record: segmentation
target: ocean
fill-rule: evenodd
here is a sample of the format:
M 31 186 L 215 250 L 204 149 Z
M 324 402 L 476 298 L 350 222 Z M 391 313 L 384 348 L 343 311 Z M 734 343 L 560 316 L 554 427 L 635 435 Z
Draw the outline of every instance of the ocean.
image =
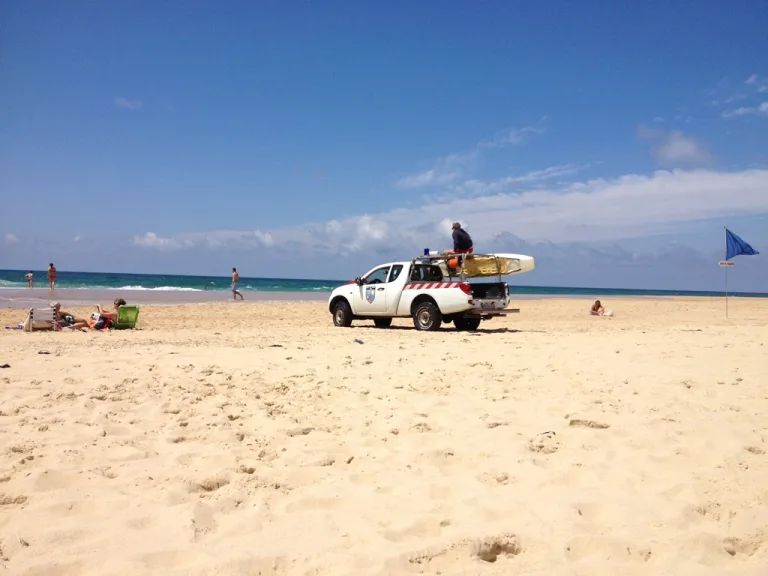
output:
M 168 297 L 160 297 L 160 293 L 198 293 L 199 298 L 195 298 L 194 294 L 187 294 L 183 301 L 207 301 L 215 298 L 214 294 L 200 294 L 207 292 L 230 292 L 230 277 L 140 274 L 76 272 L 58 271 L 57 289 L 70 293 L 75 290 L 137 293 L 146 291 L 156 293 L 158 301 L 168 301 Z M 510 285 L 510 292 L 520 296 L 539 297 L 568 296 L 584 297 L 591 296 L 630 296 L 653 297 L 694 296 L 722 296 L 722 292 L 666 290 L 640 290 L 580 287 L 550 287 Z M 313 299 L 327 297 L 328 293 L 348 280 L 321 280 L 241 277 L 239 288 L 242 293 L 260 293 L 265 297 L 270 295 L 279 299 L 280 294 L 304 295 Z M 25 271 L 15 270 L 0 270 L 0 298 L 3 291 L 26 289 Z M 47 271 L 34 271 L 35 288 L 47 289 Z M 734 292 L 730 296 L 757 297 L 768 298 L 768 294 Z M 150 301 L 149 294 L 140 300 Z
M 58 271 L 56 287 L 60 289 L 75 289 L 133 291 L 137 290 L 194 292 L 230 290 L 231 277 L 106 273 L 72 272 Z M 292 292 L 328 292 L 344 282 L 329 280 L 311 280 L 268 278 L 252 278 L 240 277 L 239 291 Z M 17 289 L 26 287 L 27 283 L 24 277 L 28 271 L 8 270 L 0 270 L 0 289 Z M 47 271 L 34 271 L 34 287 L 48 288 Z

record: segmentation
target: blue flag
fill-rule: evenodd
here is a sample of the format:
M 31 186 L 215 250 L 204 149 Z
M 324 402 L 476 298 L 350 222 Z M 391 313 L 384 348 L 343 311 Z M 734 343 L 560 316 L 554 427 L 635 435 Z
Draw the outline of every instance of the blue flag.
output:
M 726 229 L 726 261 L 738 255 L 757 255 L 760 253 L 755 250 L 746 242 L 737 235 Z

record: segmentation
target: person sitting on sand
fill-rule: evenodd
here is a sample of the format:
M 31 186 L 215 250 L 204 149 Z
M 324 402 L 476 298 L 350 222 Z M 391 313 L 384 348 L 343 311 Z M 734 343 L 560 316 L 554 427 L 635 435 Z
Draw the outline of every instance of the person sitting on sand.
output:
M 614 314 L 610 311 L 605 311 L 605 310 L 600 301 L 601 300 L 596 300 L 591 309 L 590 315 L 603 316 L 611 316 Z
M 71 314 L 61 310 L 61 306 L 59 302 L 53 302 L 49 305 L 54 311 L 57 320 L 62 327 L 70 327 L 76 329 L 83 329 L 89 327 L 87 319 L 76 318 Z
M 113 302 L 114 309 L 109 311 L 105 310 L 100 304 L 96 306 L 99 317 L 95 324 L 91 327 L 96 330 L 101 330 L 107 327 L 118 318 L 118 309 L 122 306 L 126 306 L 126 300 L 119 298 Z

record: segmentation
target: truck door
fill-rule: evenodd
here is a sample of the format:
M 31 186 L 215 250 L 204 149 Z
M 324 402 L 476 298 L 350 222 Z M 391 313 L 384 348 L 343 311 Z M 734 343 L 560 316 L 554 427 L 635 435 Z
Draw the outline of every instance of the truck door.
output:
M 403 270 L 404 266 L 400 264 L 392 265 L 385 292 L 386 296 L 386 300 L 387 314 L 392 316 L 396 315 L 398 306 L 407 277 L 407 273 L 404 274 Z
M 384 266 L 374 270 L 363 279 L 355 294 L 355 313 L 362 316 L 373 315 L 384 315 L 387 309 L 386 304 L 386 290 L 388 278 L 390 270 L 390 266 Z

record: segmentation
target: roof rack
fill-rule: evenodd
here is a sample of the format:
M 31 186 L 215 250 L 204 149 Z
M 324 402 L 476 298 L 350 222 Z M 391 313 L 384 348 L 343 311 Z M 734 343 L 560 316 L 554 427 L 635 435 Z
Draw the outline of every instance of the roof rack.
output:
M 502 279 L 501 268 L 498 256 L 494 254 L 466 253 L 446 253 L 448 254 L 428 255 L 423 255 L 417 256 L 412 259 L 412 263 L 423 262 L 428 262 L 434 264 L 440 261 L 446 261 L 446 269 L 450 281 L 457 279 L 462 282 L 468 280 L 465 271 L 465 263 L 470 259 L 474 257 L 484 258 L 492 258 L 496 260 L 497 273 L 493 274 L 471 277 L 484 277 L 497 276 L 500 282 Z M 458 269 L 452 269 L 447 267 L 447 261 L 453 258 L 459 258 L 459 265 Z
M 447 260 L 454 257 L 491 257 L 495 258 L 497 256 L 493 254 L 469 253 L 447 253 L 449 254 L 429 255 L 420 255 L 413 258 L 412 260 Z

